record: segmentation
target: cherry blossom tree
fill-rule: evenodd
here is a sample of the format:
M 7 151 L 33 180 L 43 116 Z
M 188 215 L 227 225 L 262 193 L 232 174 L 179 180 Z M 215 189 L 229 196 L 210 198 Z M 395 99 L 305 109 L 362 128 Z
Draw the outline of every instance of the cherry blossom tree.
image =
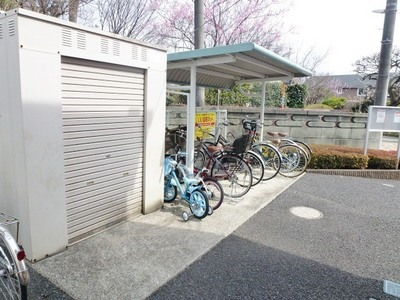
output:
M 204 19 L 204 43 L 206 48 L 211 47 L 241 43 L 251 41 L 282 55 L 288 54 L 291 51 L 285 47 L 281 40 L 285 26 L 283 26 L 284 15 L 289 7 L 287 0 L 205 0 Z M 190 50 L 194 48 L 194 6 L 193 1 L 187 0 L 176 0 L 166 3 L 158 12 L 160 17 L 153 31 L 156 35 L 150 38 L 174 51 Z

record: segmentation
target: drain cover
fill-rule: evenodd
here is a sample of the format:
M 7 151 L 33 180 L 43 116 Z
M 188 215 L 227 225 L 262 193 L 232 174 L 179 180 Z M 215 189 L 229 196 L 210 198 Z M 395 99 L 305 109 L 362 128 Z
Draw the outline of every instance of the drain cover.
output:
M 290 212 L 295 216 L 307 219 L 319 219 L 323 217 L 323 215 L 320 211 L 313 208 L 301 206 L 296 206 L 298 207 L 294 207 L 290 208 Z

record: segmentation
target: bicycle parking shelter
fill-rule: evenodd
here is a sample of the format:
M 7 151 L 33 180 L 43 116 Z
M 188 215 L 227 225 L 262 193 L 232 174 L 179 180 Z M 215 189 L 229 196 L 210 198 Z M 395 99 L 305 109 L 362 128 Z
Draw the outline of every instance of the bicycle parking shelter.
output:
M 311 76 L 312 72 L 254 43 L 247 43 L 210 48 L 198 49 L 190 51 L 168 54 L 167 57 L 167 82 L 171 84 L 182 86 L 190 91 L 187 108 L 187 148 L 188 156 L 187 163 L 189 168 L 193 168 L 195 129 L 196 95 L 196 90 L 197 86 L 223 89 L 232 89 L 235 84 L 252 83 L 262 83 L 260 118 L 261 124 L 264 124 L 264 111 L 266 83 L 270 81 L 283 81 L 290 80 L 297 77 L 304 77 Z M 263 128 L 261 128 L 260 136 L 263 137 Z

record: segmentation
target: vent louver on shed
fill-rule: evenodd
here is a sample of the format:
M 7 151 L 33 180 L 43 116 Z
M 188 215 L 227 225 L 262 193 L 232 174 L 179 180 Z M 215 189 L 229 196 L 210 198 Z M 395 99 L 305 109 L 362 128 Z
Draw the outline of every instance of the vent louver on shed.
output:
M 66 47 L 72 47 L 72 30 L 68 28 L 62 28 L 61 35 L 62 45 Z
M 9 36 L 14 36 L 16 32 L 15 24 L 15 20 L 14 19 L 10 19 L 12 20 L 9 20 L 8 25 L 9 29 L 8 27 L 9 31 Z

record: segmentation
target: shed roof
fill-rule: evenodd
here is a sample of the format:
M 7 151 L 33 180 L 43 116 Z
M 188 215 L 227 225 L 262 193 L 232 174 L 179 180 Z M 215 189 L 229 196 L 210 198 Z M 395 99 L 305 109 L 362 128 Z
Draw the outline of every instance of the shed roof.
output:
M 244 43 L 242 44 L 230 45 L 211 48 L 198 49 L 190 51 L 168 54 L 167 59 L 167 81 L 170 83 L 183 84 L 185 85 L 190 84 L 190 67 L 195 62 L 197 73 L 197 85 L 200 86 L 231 89 L 236 82 L 257 81 L 268 81 L 287 80 L 296 77 L 304 77 L 311 76 L 312 72 L 254 43 Z

